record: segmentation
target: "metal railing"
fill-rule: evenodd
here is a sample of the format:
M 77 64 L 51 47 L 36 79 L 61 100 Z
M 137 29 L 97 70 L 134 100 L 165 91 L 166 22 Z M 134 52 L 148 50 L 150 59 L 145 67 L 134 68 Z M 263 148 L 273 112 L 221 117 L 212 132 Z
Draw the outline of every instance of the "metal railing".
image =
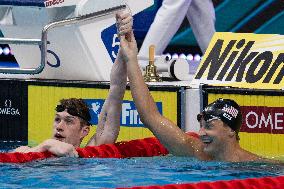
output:
M 0 38 L 0 44 L 4 44 L 35 45 L 39 45 L 41 50 L 41 62 L 39 66 L 35 68 L 0 68 L 0 73 L 13 74 L 38 74 L 42 72 L 46 64 L 47 60 L 47 46 L 48 42 L 47 39 L 47 35 L 49 30 L 54 28 L 73 24 L 77 24 L 83 22 L 89 21 L 95 19 L 112 14 L 113 14 L 118 11 L 122 10 L 126 8 L 126 5 L 121 5 L 112 8 L 84 15 L 72 18 L 54 22 L 50 23 L 43 28 L 41 40 L 39 39 L 29 39 L 7 38 Z

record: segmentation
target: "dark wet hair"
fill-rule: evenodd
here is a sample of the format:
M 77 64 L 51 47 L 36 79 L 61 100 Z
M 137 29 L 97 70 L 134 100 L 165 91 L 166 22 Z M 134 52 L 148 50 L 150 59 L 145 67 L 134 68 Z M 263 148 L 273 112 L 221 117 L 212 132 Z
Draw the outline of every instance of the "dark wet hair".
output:
M 83 100 L 83 99 L 74 98 L 70 98 L 68 99 L 61 99 L 59 102 L 60 104 L 56 106 L 55 110 L 58 112 L 62 112 L 66 110 L 70 115 L 79 117 L 80 118 L 85 121 L 85 124 L 90 125 L 92 124 L 90 122 L 91 118 L 88 107 L 86 104 Z
M 202 113 L 197 115 L 197 120 L 199 121 L 203 118 L 206 122 L 209 121 L 216 119 L 220 119 L 222 121 L 227 125 L 233 130 L 236 132 L 236 137 L 238 141 L 240 139 L 239 138 L 238 134 L 240 130 L 242 123 L 242 116 L 241 112 L 240 107 L 234 100 L 228 99 L 221 99 L 221 98 L 206 106 L 202 112 Z

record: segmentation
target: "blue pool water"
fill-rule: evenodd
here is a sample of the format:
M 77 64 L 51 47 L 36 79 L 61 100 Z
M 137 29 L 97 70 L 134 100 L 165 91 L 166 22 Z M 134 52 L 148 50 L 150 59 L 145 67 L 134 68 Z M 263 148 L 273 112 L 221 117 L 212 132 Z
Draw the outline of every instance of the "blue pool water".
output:
M 142 158 L 120 159 L 107 159 L 61 158 L 55 158 L 21 164 L 0 164 L 0 188 L 105 188 L 126 187 L 148 185 L 162 185 L 176 183 L 184 183 L 205 181 L 226 180 L 284 175 L 284 165 L 279 165 L 264 163 L 235 163 L 213 162 L 205 162 L 190 158 L 186 158 L 169 156 L 163 157 Z

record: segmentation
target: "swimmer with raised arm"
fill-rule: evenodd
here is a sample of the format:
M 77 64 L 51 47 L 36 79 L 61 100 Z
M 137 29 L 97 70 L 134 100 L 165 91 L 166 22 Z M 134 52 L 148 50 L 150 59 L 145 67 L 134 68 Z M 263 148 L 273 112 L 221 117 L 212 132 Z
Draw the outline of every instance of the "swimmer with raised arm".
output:
M 256 161 L 273 161 L 258 156 L 245 150 L 240 147 L 238 133 L 240 129 L 241 125 L 242 116 L 239 105 L 235 101 L 228 99 L 219 99 L 208 105 L 197 117 L 200 124 L 199 138 L 192 137 L 183 132 L 176 124 L 160 114 L 146 84 L 145 85 L 137 59 L 137 46 L 133 32 L 130 32 L 128 37 L 122 36 L 120 46 L 124 61 L 127 63 L 127 71 L 132 95 L 139 114 L 142 121 L 169 151 L 171 154 L 179 156 L 188 156 L 195 157 L 201 160 L 228 161 L 229 162 Z
M 61 100 L 59 105 L 56 108 L 56 113 L 53 126 L 53 134 L 52 138 L 46 140 L 37 146 L 32 148 L 26 146 L 22 146 L 14 150 L 14 152 L 21 152 L 25 153 L 30 152 L 38 152 L 49 151 L 57 156 L 63 156 L 78 157 L 78 154 L 75 148 L 79 147 L 84 137 L 88 135 L 90 128 L 90 121 L 91 117 L 87 106 L 82 99 L 73 99 L 65 99 Z M 126 65 L 121 57 L 121 53 L 119 50 L 116 60 L 112 67 L 110 78 L 110 88 L 108 96 L 102 108 L 99 118 L 98 126 L 95 135 L 91 138 L 87 144 L 87 146 L 97 146 L 103 144 L 110 144 L 115 142 L 119 133 L 121 105 L 124 96 L 127 80 L 126 69 Z M 119 35 L 122 36 L 129 33 L 132 28 L 132 16 L 128 13 L 124 12 L 117 15 L 120 28 Z

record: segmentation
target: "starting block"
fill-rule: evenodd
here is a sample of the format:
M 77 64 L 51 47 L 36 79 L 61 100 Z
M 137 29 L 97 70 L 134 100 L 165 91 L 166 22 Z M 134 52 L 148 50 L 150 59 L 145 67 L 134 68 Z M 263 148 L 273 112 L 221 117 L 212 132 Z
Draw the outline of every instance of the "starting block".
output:
M 127 6 L 134 15 L 153 5 L 153 0 L 140 1 L 130 0 L 47 0 L 2 0 L 0 3 L 0 22 L 1 28 L 4 38 L 0 38 L 0 43 L 9 45 L 15 58 L 19 64 L 19 68 L 0 68 L 0 78 L 16 78 L 31 79 L 35 78 L 44 79 L 77 80 L 98 81 L 109 81 L 110 70 L 115 59 L 119 44 L 115 22 L 115 13 L 122 10 Z

